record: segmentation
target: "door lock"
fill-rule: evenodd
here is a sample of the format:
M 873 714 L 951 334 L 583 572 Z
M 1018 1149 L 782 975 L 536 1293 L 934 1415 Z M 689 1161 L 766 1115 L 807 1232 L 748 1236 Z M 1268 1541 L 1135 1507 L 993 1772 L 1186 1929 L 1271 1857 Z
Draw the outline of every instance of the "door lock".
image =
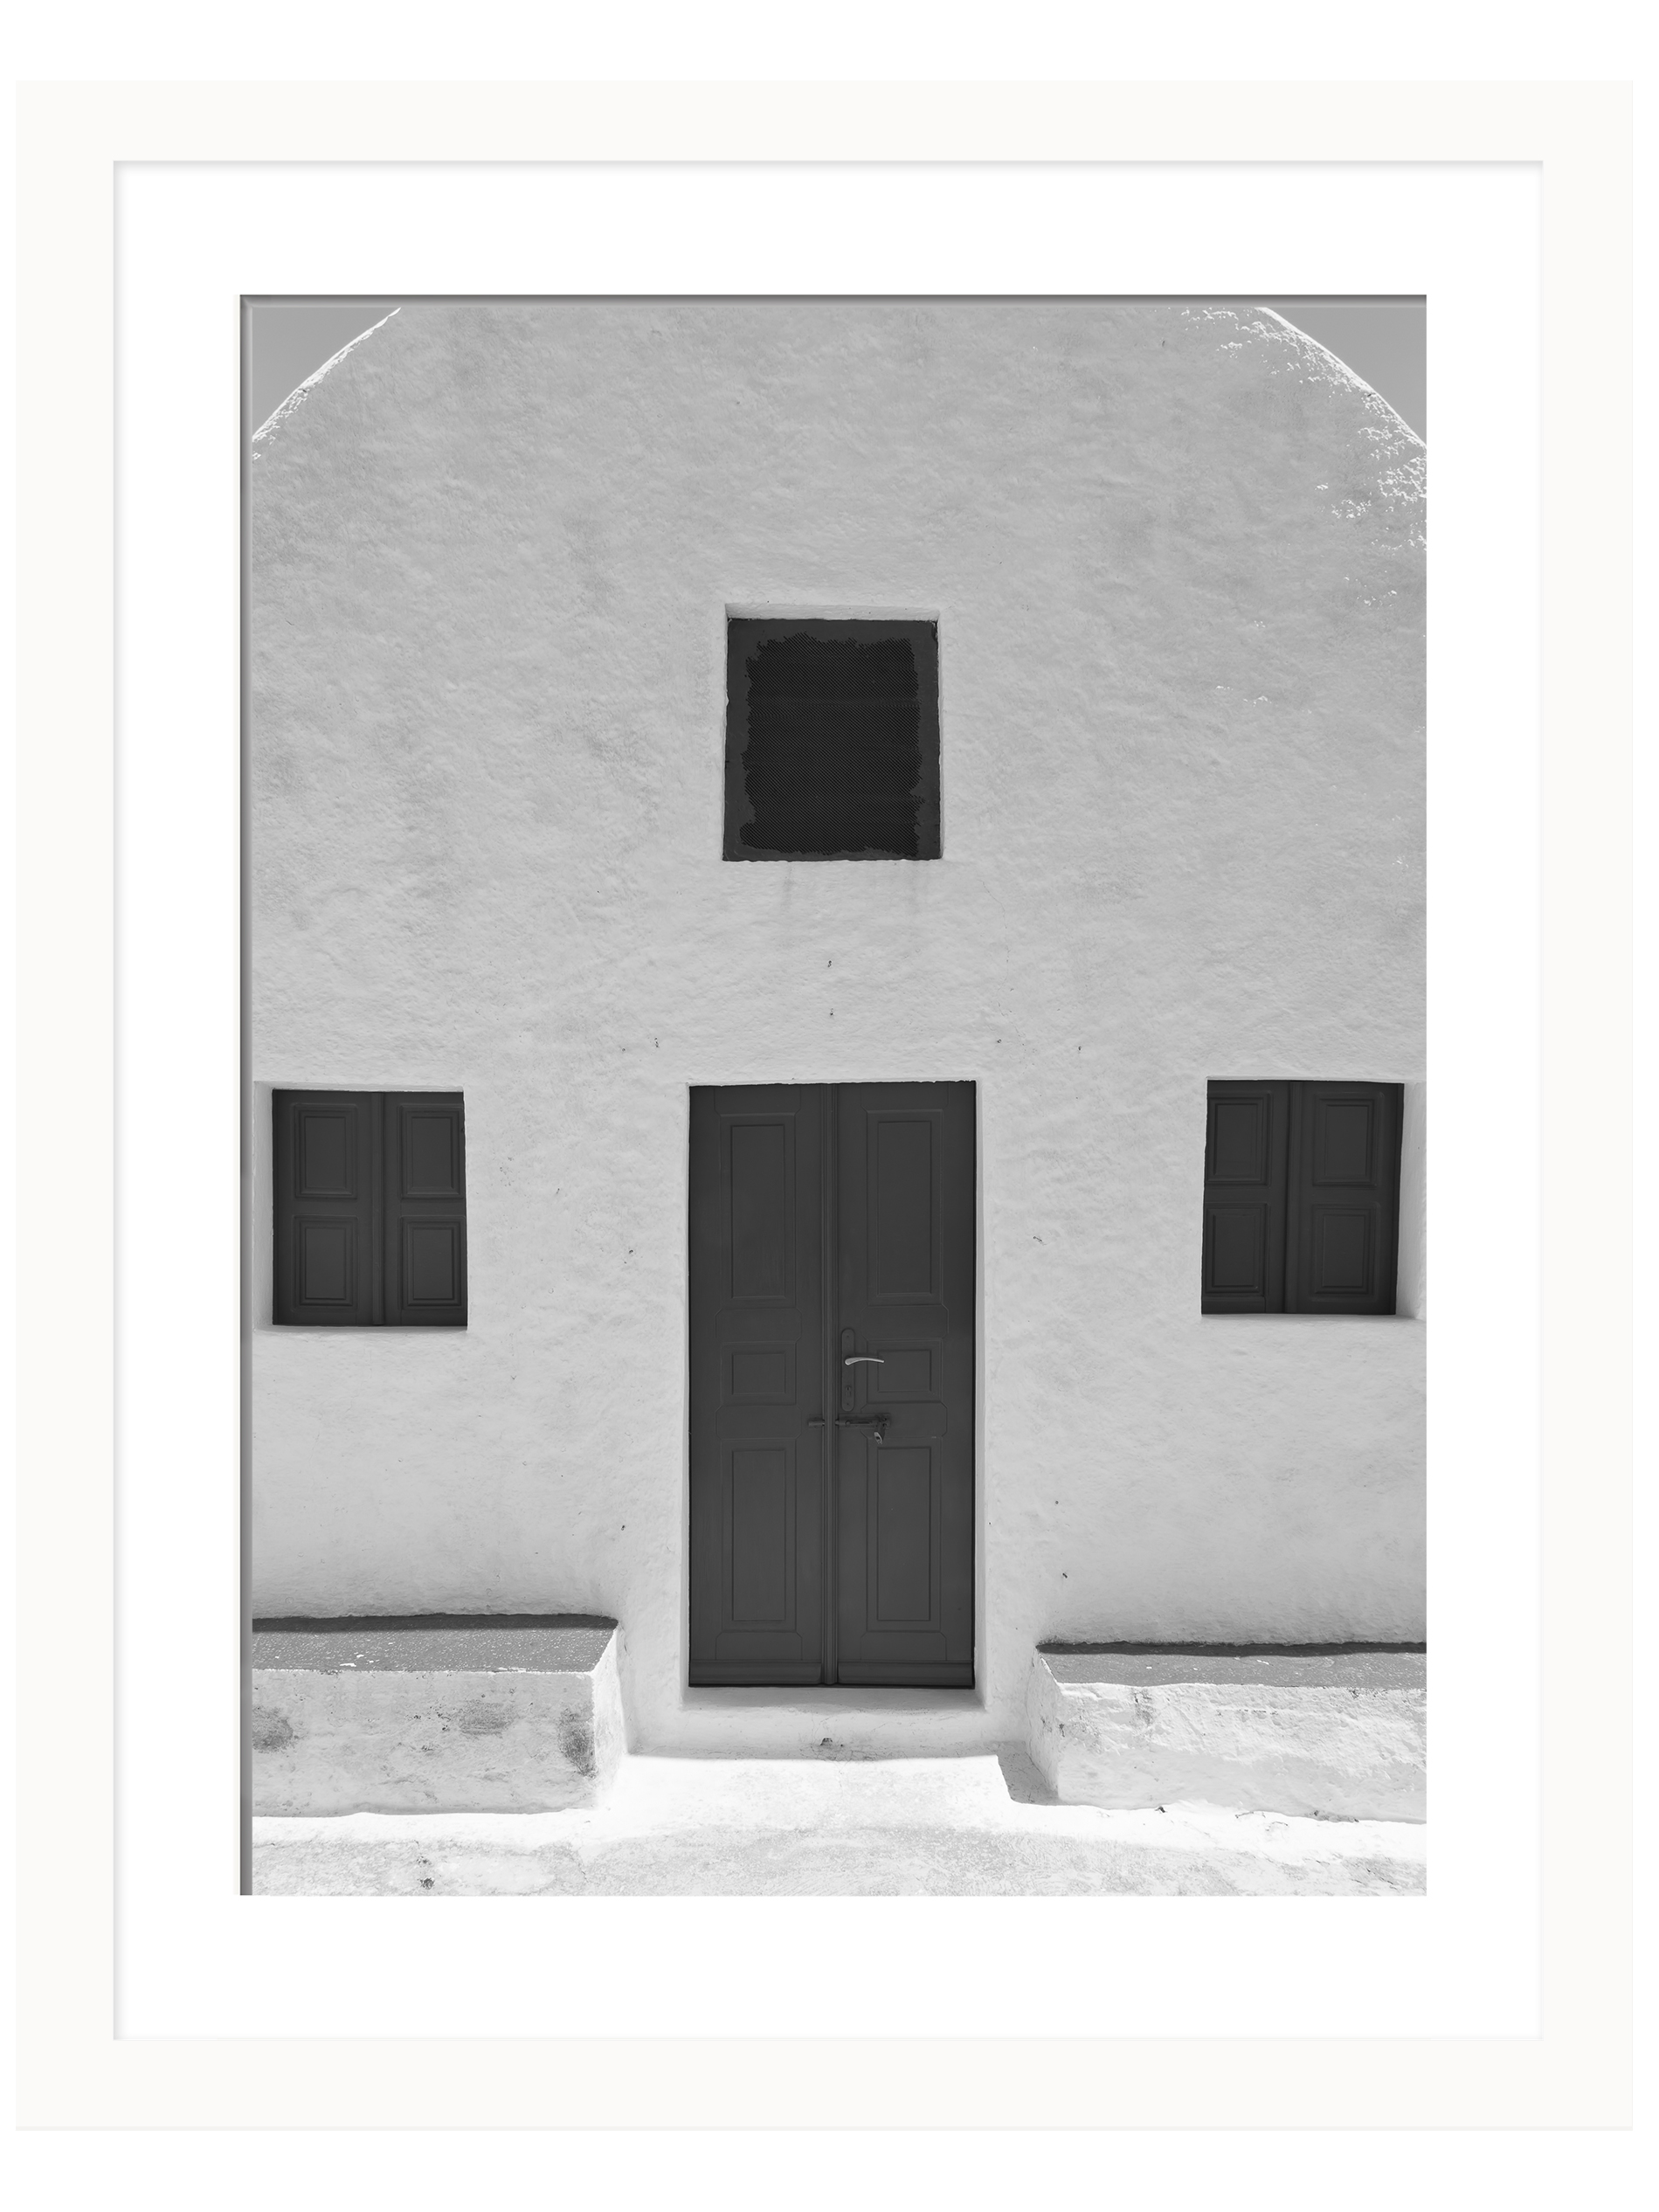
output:
M 868 1427 L 873 1430 L 873 1441 L 879 1446 L 884 1441 L 885 1429 L 889 1416 L 884 1414 L 874 1415 L 837 1417 L 837 1427 Z

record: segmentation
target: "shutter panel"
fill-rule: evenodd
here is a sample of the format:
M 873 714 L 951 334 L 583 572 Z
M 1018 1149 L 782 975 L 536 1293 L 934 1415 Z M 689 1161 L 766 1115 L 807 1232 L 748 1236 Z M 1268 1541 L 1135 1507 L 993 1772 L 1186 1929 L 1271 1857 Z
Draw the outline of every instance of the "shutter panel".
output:
M 365 1326 L 381 1318 L 380 1172 L 377 1099 L 363 1093 L 274 1091 L 273 1104 L 274 1212 L 273 1318 L 277 1323 Z
M 1400 1084 L 1308 1082 L 1293 1085 L 1290 1178 L 1288 1211 L 1286 1310 L 1303 1313 L 1391 1315 L 1395 1311 L 1400 1159 L 1403 1090 Z
M 1203 1228 L 1201 1310 L 1206 1313 L 1275 1313 L 1284 1309 L 1287 1146 L 1290 1085 L 1283 1082 L 1212 1081 L 1208 1086 Z
M 467 1255 L 463 1106 L 460 1094 L 385 1094 L 384 1112 L 385 1179 L 384 1319 L 401 1325 L 461 1326 L 467 1322 Z

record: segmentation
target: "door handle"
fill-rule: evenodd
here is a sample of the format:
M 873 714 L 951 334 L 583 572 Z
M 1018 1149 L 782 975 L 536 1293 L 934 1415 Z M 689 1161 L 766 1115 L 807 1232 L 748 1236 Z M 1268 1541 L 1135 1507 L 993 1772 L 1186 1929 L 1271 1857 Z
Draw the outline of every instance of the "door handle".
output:
M 884 1364 L 884 1357 L 869 1355 L 854 1355 L 844 1358 L 844 1365 L 849 1367 L 855 1364 Z

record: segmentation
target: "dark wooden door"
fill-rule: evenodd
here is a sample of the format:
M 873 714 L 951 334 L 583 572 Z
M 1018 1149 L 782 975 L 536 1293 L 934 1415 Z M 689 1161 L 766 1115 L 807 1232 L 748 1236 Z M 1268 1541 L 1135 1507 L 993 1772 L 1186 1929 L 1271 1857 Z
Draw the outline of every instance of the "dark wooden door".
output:
M 843 1085 L 836 1093 L 838 1206 L 836 1612 L 840 1683 L 968 1685 L 973 1681 L 972 1554 L 974 1358 L 974 1092 L 972 1084 Z
M 690 1153 L 690 1679 L 693 1683 L 971 1685 L 973 1679 L 974 1086 L 960 1083 L 693 1090 Z
M 817 1683 L 824 1679 L 826 1505 L 824 1393 L 824 1093 L 815 1087 L 693 1090 L 689 1168 L 691 1682 L 695 1683 Z

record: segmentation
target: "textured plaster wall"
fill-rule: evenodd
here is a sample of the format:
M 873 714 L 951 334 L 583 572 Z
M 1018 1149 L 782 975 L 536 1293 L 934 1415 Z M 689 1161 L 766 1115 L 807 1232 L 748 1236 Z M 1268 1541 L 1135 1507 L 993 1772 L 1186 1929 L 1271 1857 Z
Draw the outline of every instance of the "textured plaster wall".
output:
M 259 437 L 253 467 L 253 1063 L 259 1085 L 461 1088 L 467 1118 L 471 1324 L 465 1332 L 289 1331 L 258 1328 L 254 1364 L 256 1612 L 517 1609 L 616 1614 L 635 1740 L 689 1741 L 684 1678 L 687 1091 L 697 1082 L 974 1078 L 980 1103 L 979 1675 L 987 1734 L 1013 1736 L 1037 1638 L 1407 1639 L 1423 1635 L 1423 1325 L 1418 1321 L 1199 1317 L 1204 1084 L 1210 1075 L 1421 1079 L 1423 1073 L 1423 447 L 1332 358 L 1269 315 L 1137 303 L 625 303 L 407 308 L 340 359 Z M 931 864 L 730 865 L 720 861 L 726 611 L 923 612 L 940 622 L 944 859 Z M 256 1190 L 256 1268 L 268 1276 L 268 1179 Z

